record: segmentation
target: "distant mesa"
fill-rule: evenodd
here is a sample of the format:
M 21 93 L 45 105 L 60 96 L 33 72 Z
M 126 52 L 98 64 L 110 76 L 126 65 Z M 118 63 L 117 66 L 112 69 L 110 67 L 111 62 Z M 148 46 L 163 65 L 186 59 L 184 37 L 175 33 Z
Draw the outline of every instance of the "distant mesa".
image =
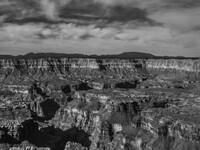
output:
M 101 59 L 110 58 L 127 59 L 137 59 L 142 58 L 140 59 L 149 58 L 155 58 L 155 56 L 151 54 L 138 52 L 125 52 L 125 53 L 109 55 L 93 55 L 75 54 L 57 53 L 29 53 L 25 55 L 11 56 L 13 55 L 0 55 L 0 59 L 30 59 L 47 58 L 97 58 Z
M 115 54 L 97 55 L 88 55 L 75 53 L 75 54 L 57 53 L 29 53 L 25 55 L 20 55 L 16 56 L 10 55 L 0 55 L 0 59 L 31 59 L 48 58 L 88 58 L 105 59 L 173 59 L 171 58 L 178 59 L 199 59 L 199 58 L 179 56 L 156 56 L 149 53 L 137 52 L 126 52 L 119 54 Z

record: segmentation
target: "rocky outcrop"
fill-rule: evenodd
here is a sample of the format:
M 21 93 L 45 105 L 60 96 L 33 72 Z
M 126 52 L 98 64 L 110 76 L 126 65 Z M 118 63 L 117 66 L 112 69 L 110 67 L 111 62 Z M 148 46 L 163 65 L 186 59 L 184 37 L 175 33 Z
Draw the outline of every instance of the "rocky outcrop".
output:
M 195 60 L 189 59 L 149 59 L 148 61 L 147 59 L 146 65 L 147 63 L 147 68 L 159 68 L 170 69 L 181 70 L 191 72 L 197 73 L 200 72 L 200 59 Z
M 155 75 L 155 76 L 159 76 L 162 78 L 176 78 L 188 80 L 193 80 L 195 81 L 200 79 L 200 59 L 162 59 L 150 59 L 146 61 L 146 66 L 149 73 Z
M 151 75 L 154 76 L 158 76 L 162 78 L 177 78 L 177 77 L 189 80 L 194 80 L 199 79 L 200 65 L 199 59 L 151 59 L 145 60 L 137 59 L 133 60 L 107 59 L 98 59 L 76 58 L 43 58 L 39 59 L 0 59 L 0 68 L 1 72 L 0 76 L 1 82 L 8 82 L 12 83 L 13 80 L 26 82 L 36 80 L 51 80 L 57 78 L 57 79 L 70 78 L 92 78 L 96 77 L 119 78 L 130 78 L 143 79 L 147 78 Z M 102 88 L 97 85 L 94 85 L 96 88 Z
M 140 78 L 146 74 L 142 74 L 142 70 L 144 62 L 141 60 L 108 60 L 86 59 L 74 59 L 62 58 L 58 59 L 54 58 L 50 58 L 48 59 L 32 59 L 24 60 L 22 59 L 18 60 L 8 59 L 0 60 L 0 68 L 1 72 L 0 76 L 1 82 L 12 82 L 13 80 L 18 81 L 26 81 L 37 79 L 44 80 L 51 79 L 56 77 L 61 78 L 69 77 L 76 78 L 74 77 L 81 78 L 87 78 L 105 76 L 112 77 L 129 77 Z

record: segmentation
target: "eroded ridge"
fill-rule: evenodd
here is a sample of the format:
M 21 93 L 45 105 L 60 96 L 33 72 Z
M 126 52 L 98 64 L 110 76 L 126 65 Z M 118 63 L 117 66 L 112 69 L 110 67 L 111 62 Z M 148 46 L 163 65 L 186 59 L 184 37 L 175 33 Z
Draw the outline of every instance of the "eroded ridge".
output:
M 198 66 L 195 60 L 188 65 L 192 69 L 180 69 L 171 65 L 164 63 L 164 67 L 159 67 L 163 60 L 157 60 L 153 63 L 154 60 L 130 60 L 108 59 L 104 60 L 96 59 L 71 59 L 65 58 L 59 59 L 50 58 L 46 59 L 14 60 L 1 60 L 1 82 L 0 99 L 1 103 L 0 108 L 0 149 L 8 149 L 25 148 L 29 147 L 37 149 L 41 148 L 45 149 L 60 150 L 88 149 L 93 150 L 130 150 L 134 149 L 139 150 L 200 150 L 200 90 L 200 84 L 198 80 Z M 196 68 L 197 77 L 190 76 Z M 172 75 L 184 74 L 181 79 Z M 175 60 L 167 60 L 171 62 L 175 63 Z

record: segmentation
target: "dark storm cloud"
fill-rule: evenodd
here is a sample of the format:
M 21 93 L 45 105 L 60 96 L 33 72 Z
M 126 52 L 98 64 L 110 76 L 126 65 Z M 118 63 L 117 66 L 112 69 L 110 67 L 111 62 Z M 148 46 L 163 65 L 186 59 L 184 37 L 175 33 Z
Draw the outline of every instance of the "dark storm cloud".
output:
M 67 0 L 2 0 L 2 2 L 0 2 L 0 15 L 7 15 L 7 17 L 16 19 L 17 18 L 31 18 L 44 16 L 50 20 L 54 20 L 57 19 L 59 11 L 59 10 L 61 7 L 66 5 L 69 1 Z
M 81 0 L 75 0 L 77 1 L 72 1 L 67 4 L 69 5 L 67 5 L 61 9 L 60 14 L 61 17 L 70 18 L 70 17 L 84 19 L 94 19 L 99 20 L 97 19 L 102 19 L 110 21 L 121 21 L 121 22 L 133 20 L 144 21 L 146 21 L 147 22 L 151 20 L 147 18 L 147 13 L 145 10 L 131 6 L 130 7 L 122 5 L 110 5 L 108 6 L 98 2 L 96 2 L 89 0 L 85 0 L 84 4 L 82 4 Z
M 130 6 L 142 8 L 152 8 L 150 9 L 157 7 L 157 8 L 168 7 L 191 7 L 196 6 L 200 4 L 200 1 L 198 0 L 93 0 L 97 3 L 101 3 L 108 6 L 115 6 L 119 5 L 124 6 Z
M 3 16 L 3 15 L 7 17 L 10 22 L 13 19 L 20 19 L 18 20 L 28 19 L 36 22 L 40 18 L 45 19 L 41 16 L 45 16 L 48 20 L 52 20 L 57 21 L 61 19 L 71 18 L 78 19 L 82 19 L 88 21 L 94 20 L 105 19 L 109 21 L 127 21 L 134 20 L 152 23 L 154 19 L 159 22 L 156 18 L 148 17 L 156 12 L 159 12 L 163 10 L 176 9 L 185 9 L 185 8 L 189 9 L 195 7 L 199 7 L 200 1 L 198 0 L 83 0 L 38 0 L 2 0 L 0 3 L 0 15 Z
M 30 13 L 34 13 L 38 14 L 36 12 L 38 11 L 40 6 L 39 6 L 37 2 L 33 0 L 3 0 L 0 2 L 0 6 L 1 10 L 0 8 L 1 15 L 4 14 L 11 15 L 12 17 L 12 15 L 16 17 L 18 17 L 29 14 Z
M 74 19 L 86 21 L 86 22 L 102 20 L 109 22 L 115 21 L 126 22 L 132 20 L 136 20 L 142 22 L 147 22 L 152 23 L 153 21 L 147 18 L 147 12 L 143 9 L 137 8 L 131 5 L 130 7 L 123 5 L 105 5 L 104 3 L 98 2 L 91 0 L 48 0 L 9 0 L 11 1 L 2 0 L 5 2 L 0 2 L 0 15 L 3 16 L 4 14 L 6 22 L 19 22 L 23 23 L 30 22 L 38 22 L 42 21 L 47 22 L 55 21 L 58 22 L 63 21 L 67 21 L 64 19 Z
M 169 54 L 175 55 L 181 52 L 181 54 L 190 55 L 191 51 L 199 55 L 200 41 L 200 33 L 199 29 L 200 23 L 200 0 L 0 0 L 0 47 L 2 47 L 1 43 L 8 48 L 15 49 L 15 46 L 26 51 L 36 47 L 39 49 L 45 48 L 46 50 L 55 48 L 64 51 L 66 50 L 65 46 L 74 49 L 84 48 L 91 52 L 96 53 L 101 49 L 110 50 L 110 53 L 115 53 L 118 48 L 118 52 L 122 51 L 137 50 L 152 52 L 159 54 Z

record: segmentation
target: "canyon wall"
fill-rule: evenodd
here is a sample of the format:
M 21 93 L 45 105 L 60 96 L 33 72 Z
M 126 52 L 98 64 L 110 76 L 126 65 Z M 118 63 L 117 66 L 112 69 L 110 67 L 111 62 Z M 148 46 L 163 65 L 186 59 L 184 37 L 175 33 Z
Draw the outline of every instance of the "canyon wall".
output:
M 137 78 L 138 76 L 145 77 L 145 74 L 142 72 L 145 64 L 146 63 L 142 60 L 111 60 L 89 59 L 70 59 L 64 58 L 58 59 L 51 58 L 47 59 L 27 59 L 29 60 L 22 59 L 18 60 L 10 59 L 0 60 L 0 81 L 5 81 L 6 78 L 17 80 L 24 80 L 29 78 L 32 79 L 43 79 L 54 76 L 61 77 L 85 78 L 107 76 L 111 78 L 122 77 L 122 76 L 127 77 Z
M 200 79 L 200 59 L 162 59 L 150 59 L 146 61 L 146 65 L 148 72 L 154 75 L 163 76 L 170 78 L 175 78 L 191 80 L 195 80 Z
M 138 59 L 133 60 L 107 59 L 85 59 L 76 58 L 78 59 L 68 58 L 51 58 L 47 59 L 18 59 L 20 60 L 13 59 L 0 59 L 0 72 L 1 70 L 0 77 L 1 81 L 5 80 L 7 77 L 12 76 L 13 78 L 17 78 L 17 80 L 25 76 L 28 78 L 38 79 L 47 77 L 44 75 L 53 75 L 61 77 L 71 77 L 69 76 L 78 77 L 89 77 L 93 76 L 94 77 L 109 76 L 112 78 L 123 77 L 142 78 L 146 78 L 150 74 L 156 76 L 163 76 L 169 78 L 182 78 L 186 79 L 191 80 L 199 79 L 200 73 L 199 75 L 200 69 L 200 59 L 193 60 L 191 59 L 150 59 L 146 60 Z

